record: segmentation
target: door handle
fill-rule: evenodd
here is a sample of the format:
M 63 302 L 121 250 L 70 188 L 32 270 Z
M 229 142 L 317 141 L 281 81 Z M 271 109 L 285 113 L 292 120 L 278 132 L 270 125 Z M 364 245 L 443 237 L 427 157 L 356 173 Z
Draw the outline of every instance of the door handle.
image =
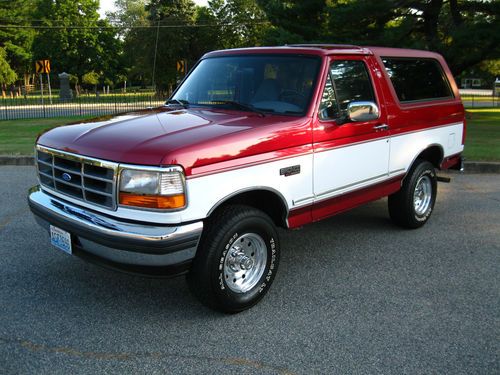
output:
M 381 124 L 383 125 L 378 125 L 373 127 L 374 130 L 379 131 L 384 131 L 389 129 L 389 126 L 386 124 Z

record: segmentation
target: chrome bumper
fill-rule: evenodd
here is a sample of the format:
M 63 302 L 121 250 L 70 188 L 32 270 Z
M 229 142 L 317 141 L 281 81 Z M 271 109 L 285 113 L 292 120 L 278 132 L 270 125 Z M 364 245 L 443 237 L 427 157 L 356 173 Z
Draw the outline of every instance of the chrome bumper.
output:
M 169 267 L 178 271 L 179 265 L 188 265 L 195 255 L 203 227 L 202 221 L 177 226 L 152 224 L 139 222 L 122 221 L 69 203 L 46 193 L 38 186 L 34 186 L 29 193 L 28 200 L 30 208 L 39 224 L 48 230 L 51 224 L 71 233 L 74 254 L 91 261 L 130 272 L 148 274 L 162 274 L 162 268 Z

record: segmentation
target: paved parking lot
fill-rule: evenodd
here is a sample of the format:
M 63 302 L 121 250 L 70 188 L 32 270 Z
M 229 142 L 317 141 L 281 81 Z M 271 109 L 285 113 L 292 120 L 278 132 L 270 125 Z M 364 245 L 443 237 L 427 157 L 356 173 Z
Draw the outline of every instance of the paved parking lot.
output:
M 283 254 L 277 278 L 267 297 L 251 310 L 235 315 L 223 315 L 206 309 L 190 296 L 183 277 L 163 280 L 134 277 L 98 268 L 50 247 L 47 234 L 38 227 L 28 210 L 25 198 L 27 189 L 35 183 L 33 167 L 0 167 L 0 374 L 94 374 L 98 373 L 167 374 L 419 374 L 499 374 L 500 297 L 500 175 L 453 175 L 452 184 L 440 184 L 436 209 L 428 225 L 418 230 L 408 231 L 395 228 L 388 219 L 386 201 L 382 200 L 296 231 L 281 231 Z

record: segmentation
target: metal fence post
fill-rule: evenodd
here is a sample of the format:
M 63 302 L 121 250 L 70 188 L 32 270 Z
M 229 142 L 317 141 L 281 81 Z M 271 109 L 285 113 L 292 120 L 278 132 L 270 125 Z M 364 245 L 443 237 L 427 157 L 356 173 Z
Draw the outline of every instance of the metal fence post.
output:
M 5 110 L 5 120 L 8 120 L 8 113 L 7 104 L 7 100 L 5 97 L 3 98 Z

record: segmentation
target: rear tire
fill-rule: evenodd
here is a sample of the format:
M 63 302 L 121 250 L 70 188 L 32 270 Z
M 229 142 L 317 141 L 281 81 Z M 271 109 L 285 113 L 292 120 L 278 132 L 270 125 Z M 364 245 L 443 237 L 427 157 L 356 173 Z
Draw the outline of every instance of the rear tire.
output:
M 404 179 L 402 187 L 398 192 L 389 196 L 388 201 L 389 213 L 393 222 L 401 227 L 413 229 L 423 226 L 429 219 L 433 210 L 436 199 L 437 189 L 437 182 L 436 173 L 434 167 L 430 162 L 421 159 L 417 159 Z
M 276 273 L 279 261 L 279 241 L 277 232 L 273 221 L 263 212 L 250 207 L 238 205 L 224 207 L 208 219 L 191 269 L 187 277 L 188 284 L 192 293 L 203 303 L 213 309 L 228 313 L 236 313 L 249 308 L 257 303 L 268 291 Z

